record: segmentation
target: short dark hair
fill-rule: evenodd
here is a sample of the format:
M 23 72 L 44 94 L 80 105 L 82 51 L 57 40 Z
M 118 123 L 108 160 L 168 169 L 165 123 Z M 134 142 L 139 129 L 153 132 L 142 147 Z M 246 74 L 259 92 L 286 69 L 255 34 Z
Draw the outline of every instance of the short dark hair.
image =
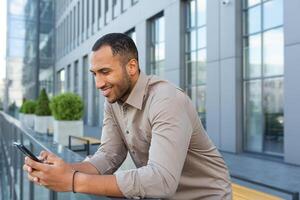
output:
M 101 47 L 106 46 L 106 45 L 111 47 L 112 52 L 113 56 L 118 55 L 122 56 L 122 64 L 125 65 L 129 62 L 130 59 L 136 59 L 138 62 L 138 53 L 137 48 L 134 42 L 130 37 L 125 34 L 121 33 L 110 33 L 103 36 L 96 41 L 92 48 L 92 51 L 96 51 L 100 49 Z

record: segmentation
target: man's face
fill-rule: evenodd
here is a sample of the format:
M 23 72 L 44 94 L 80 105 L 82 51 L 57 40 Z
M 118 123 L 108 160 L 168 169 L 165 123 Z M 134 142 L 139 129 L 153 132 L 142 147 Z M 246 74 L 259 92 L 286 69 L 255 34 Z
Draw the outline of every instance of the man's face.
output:
M 92 66 L 90 70 L 93 74 L 95 79 L 95 82 L 97 89 L 101 90 L 103 96 L 105 96 L 108 102 L 113 103 L 120 100 L 125 101 L 129 95 L 132 89 L 131 78 L 127 71 L 127 67 L 122 65 L 120 61 L 121 57 L 118 55 L 113 56 L 110 46 L 103 46 L 98 50 L 92 53 L 91 62 Z

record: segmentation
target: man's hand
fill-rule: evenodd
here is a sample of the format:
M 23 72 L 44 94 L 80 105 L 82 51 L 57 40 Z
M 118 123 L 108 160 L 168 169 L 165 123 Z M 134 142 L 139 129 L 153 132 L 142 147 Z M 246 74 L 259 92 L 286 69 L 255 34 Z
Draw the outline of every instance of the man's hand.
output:
M 60 158 L 53 154 L 45 151 L 41 151 L 40 157 L 45 163 L 40 163 L 34 161 L 28 157 L 25 157 L 25 163 L 23 167 L 23 170 L 28 172 L 28 179 L 36 183 L 37 184 L 42 185 L 52 190 L 59 192 L 66 192 L 72 190 L 72 178 L 74 171 L 71 166 L 71 165 L 65 162 Z

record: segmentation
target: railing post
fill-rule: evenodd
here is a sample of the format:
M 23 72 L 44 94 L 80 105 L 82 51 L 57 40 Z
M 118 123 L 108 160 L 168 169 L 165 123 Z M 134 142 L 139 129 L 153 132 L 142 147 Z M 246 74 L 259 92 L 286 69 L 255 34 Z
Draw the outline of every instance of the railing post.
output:
M 57 193 L 51 190 L 49 190 L 49 200 L 57 200 Z
M 24 182 L 23 177 L 24 174 L 23 167 L 20 167 L 20 189 L 19 187 L 20 193 L 20 200 L 23 200 L 23 180 Z M 23 136 L 20 132 L 20 143 L 23 144 Z M 19 159 L 20 157 L 19 161 L 20 160 L 20 164 L 22 165 L 21 163 L 23 163 L 23 159 L 21 155 L 19 153 Z
M 297 192 L 293 194 L 292 200 L 299 200 L 299 192 Z
M 29 181 L 29 198 L 30 200 L 34 200 L 34 183 L 31 181 Z M 30 141 L 30 148 L 31 152 L 33 148 L 32 145 L 32 144 Z

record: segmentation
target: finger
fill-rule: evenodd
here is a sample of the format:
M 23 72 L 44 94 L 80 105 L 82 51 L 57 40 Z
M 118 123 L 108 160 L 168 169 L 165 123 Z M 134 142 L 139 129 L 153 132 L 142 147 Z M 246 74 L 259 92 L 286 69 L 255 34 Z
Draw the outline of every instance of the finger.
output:
M 47 151 L 43 151 L 45 150 L 41 151 L 39 157 L 43 160 L 47 160 L 47 157 L 52 154 L 53 153 L 51 153 Z
M 39 180 L 39 178 L 34 176 L 30 173 L 29 172 L 27 176 L 29 181 L 37 183 Z
M 30 173 L 31 172 L 34 170 L 29 166 L 25 164 L 23 166 L 23 170 Z
M 43 163 L 40 163 L 33 160 L 28 157 L 25 157 L 25 164 L 32 168 L 36 170 L 43 170 L 45 166 Z

